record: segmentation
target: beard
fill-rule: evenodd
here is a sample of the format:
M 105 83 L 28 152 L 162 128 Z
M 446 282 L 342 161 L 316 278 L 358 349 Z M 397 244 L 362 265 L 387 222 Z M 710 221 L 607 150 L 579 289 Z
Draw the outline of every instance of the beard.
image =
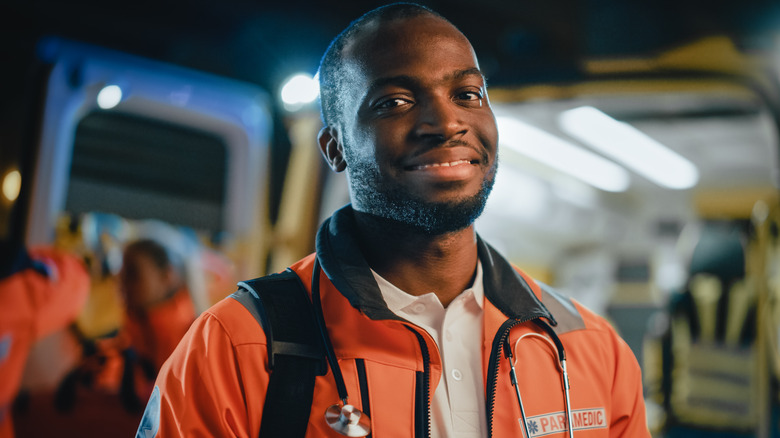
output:
M 476 194 L 449 201 L 439 202 L 427 201 L 399 185 L 384 180 L 376 167 L 364 162 L 348 168 L 350 191 L 353 204 L 356 210 L 386 219 L 404 227 L 426 235 L 439 235 L 461 230 L 471 225 L 482 213 L 494 183 L 497 166 L 497 159 L 487 174 Z

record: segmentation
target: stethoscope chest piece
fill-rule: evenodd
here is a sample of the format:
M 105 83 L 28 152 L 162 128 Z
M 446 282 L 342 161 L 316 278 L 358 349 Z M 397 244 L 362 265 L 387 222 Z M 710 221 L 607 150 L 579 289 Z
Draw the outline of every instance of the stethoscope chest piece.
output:
M 340 434 L 350 437 L 362 437 L 367 436 L 370 432 L 370 418 L 365 414 L 355 407 L 349 404 L 336 404 L 331 406 L 326 410 L 325 419 L 328 425 Z

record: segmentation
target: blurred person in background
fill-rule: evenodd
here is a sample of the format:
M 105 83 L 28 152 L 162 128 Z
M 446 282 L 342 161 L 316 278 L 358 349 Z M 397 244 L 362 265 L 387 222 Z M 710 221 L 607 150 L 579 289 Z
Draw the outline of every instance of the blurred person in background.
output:
M 11 405 L 19 389 L 27 357 L 33 344 L 42 338 L 65 328 L 75 320 L 85 303 L 89 293 L 90 279 L 86 269 L 81 260 L 74 255 L 53 248 L 37 247 L 28 249 L 3 242 L 0 269 L 0 438 L 9 438 L 14 436 L 11 414 Z
M 122 267 L 119 276 L 119 289 L 125 305 L 125 319 L 121 330 L 129 343 L 123 353 L 125 363 L 121 394 L 126 403 L 132 404 L 135 410 L 141 411 L 144 402 L 151 392 L 153 382 L 157 372 L 195 319 L 196 313 L 186 284 L 180 263 L 175 263 L 171 254 L 162 244 L 150 239 L 141 239 L 128 244 L 124 251 Z M 138 375 L 138 371 L 142 371 L 145 378 L 144 389 L 132 388 L 131 383 Z M 140 366 L 141 370 L 132 368 Z
M 122 253 L 122 264 L 117 276 L 117 289 L 123 309 L 118 331 L 97 338 L 86 336 L 73 325 L 71 332 L 81 343 L 83 352 L 81 359 L 62 380 L 53 395 L 32 395 L 25 412 L 16 415 L 20 428 L 28 436 L 76 436 L 80 437 L 129 436 L 135 431 L 143 409 L 144 402 L 150 395 L 157 372 L 195 318 L 195 311 L 185 279 L 183 263 L 177 255 L 155 239 L 142 238 L 126 244 Z

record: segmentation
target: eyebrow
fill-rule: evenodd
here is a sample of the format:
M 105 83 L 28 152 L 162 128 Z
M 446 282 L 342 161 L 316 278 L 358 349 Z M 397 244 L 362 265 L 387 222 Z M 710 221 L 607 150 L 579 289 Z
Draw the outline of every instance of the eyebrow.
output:
M 473 76 L 478 76 L 486 83 L 486 79 L 482 72 L 476 67 L 472 67 L 464 70 L 457 71 L 453 76 L 454 79 L 460 79 L 464 77 Z
M 412 76 L 404 75 L 395 75 L 397 76 L 382 77 L 375 80 L 371 83 L 366 94 L 367 96 L 373 94 L 376 90 L 388 85 L 397 85 L 411 88 L 420 82 Z M 463 77 L 477 76 L 481 78 L 486 87 L 486 78 L 478 68 L 473 67 L 466 69 L 457 71 L 445 76 L 444 80 L 462 79 Z

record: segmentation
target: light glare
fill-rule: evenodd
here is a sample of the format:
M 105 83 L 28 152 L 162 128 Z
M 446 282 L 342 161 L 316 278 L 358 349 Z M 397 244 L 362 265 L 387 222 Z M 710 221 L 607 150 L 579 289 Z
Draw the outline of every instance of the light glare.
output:
M 114 107 L 119 104 L 122 98 L 122 90 L 119 86 L 115 85 L 109 85 L 100 90 L 97 96 L 97 102 L 98 106 L 102 109 L 110 109 Z
M 699 178 L 699 172 L 695 165 L 685 158 L 628 124 L 614 119 L 595 108 L 590 106 L 584 106 L 563 112 L 559 116 L 558 121 L 561 129 L 595 149 L 632 169 L 660 186 L 672 189 L 687 189 L 695 186 Z
M 319 92 L 319 83 L 311 75 L 305 74 L 296 74 L 285 83 L 281 90 L 281 97 L 284 104 L 294 106 L 301 106 L 312 102 L 317 99 Z
M 5 175 L 2 182 L 2 192 L 5 198 L 11 202 L 14 202 L 18 197 L 20 192 L 21 186 L 21 173 L 17 170 L 12 170 Z
M 621 167 L 603 158 L 555 136 L 540 129 L 512 118 L 498 116 L 497 120 L 499 131 L 500 143 L 516 151 L 534 159 L 546 165 L 573 176 L 597 188 L 612 192 L 621 192 L 628 189 L 630 182 L 630 177 L 627 171 Z

